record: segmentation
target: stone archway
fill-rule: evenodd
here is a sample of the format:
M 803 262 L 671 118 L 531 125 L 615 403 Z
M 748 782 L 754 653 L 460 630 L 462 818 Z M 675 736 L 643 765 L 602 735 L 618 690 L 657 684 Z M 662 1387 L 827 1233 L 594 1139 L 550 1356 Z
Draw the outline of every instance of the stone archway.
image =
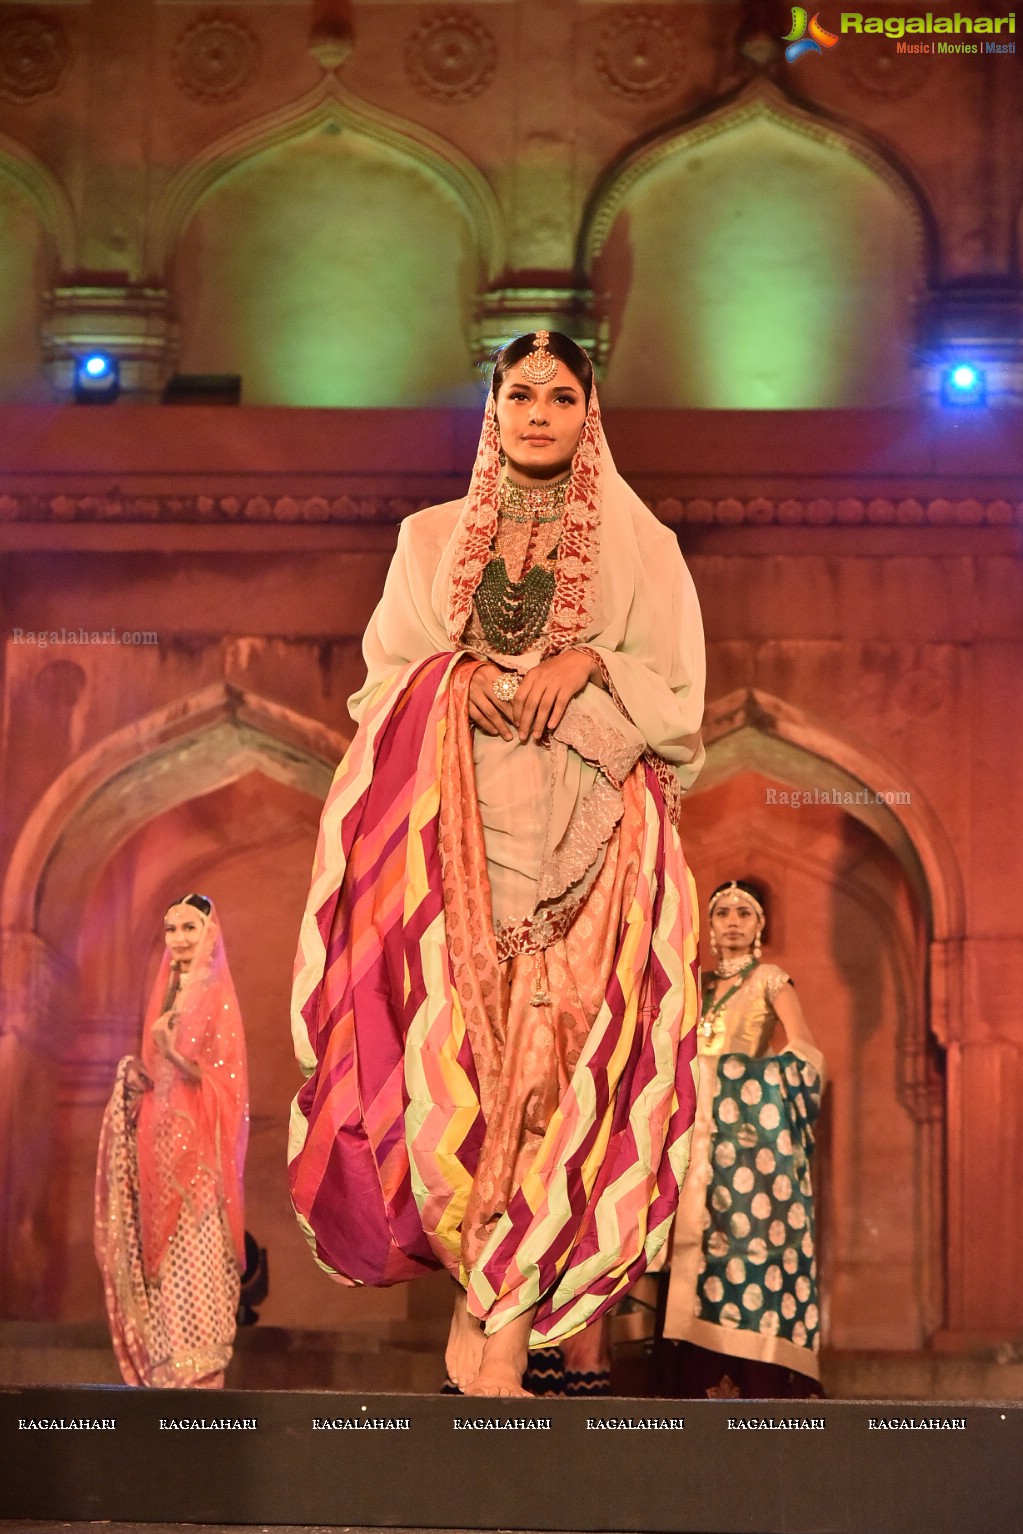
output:
M 73 255 L 75 237 L 73 218 L 64 189 L 37 159 L 16 143 L 0 133 L 0 400 L 24 404 L 47 402 L 49 392 L 43 372 L 45 344 L 43 319 L 47 294 L 66 260 Z
M 917 391 L 911 365 L 915 303 L 937 269 L 937 239 L 931 210 L 911 174 L 877 142 L 794 101 L 770 82 L 761 80 L 697 117 L 671 123 L 637 142 L 604 171 L 588 200 L 577 252 L 579 279 L 603 294 L 610 335 L 604 397 L 610 404 L 739 409 L 843 408 L 910 401 Z M 865 309 L 871 318 L 866 326 L 852 318 Z
M 743 872 L 763 880 L 778 908 L 770 954 L 796 974 L 805 1006 L 822 1039 L 833 1073 L 829 1118 L 833 1135 L 824 1184 L 833 1346 L 855 1349 L 921 1347 L 944 1323 L 948 1272 L 945 1230 L 947 1092 L 943 1056 L 955 994 L 943 983 L 962 938 L 963 902 L 958 865 L 944 830 L 918 790 L 892 762 L 836 734 L 797 709 L 760 691 L 739 691 L 711 704 L 706 719 L 707 765 L 684 808 L 686 845 L 703 888 Z M 876 1285 L 883 1272 L 899 1302 L 886 1314 L 876 1306 Z
M 261 404 L 364 408 L 459 405 L 474 402 L 480 389 L 469 338 L 475 303 L 503 263 L 503 227 L 498 205 L 485 178 L 459 150 L 428 130 L 370 106 L 330 79 L 301 99 L 247 124 L 206 148 L 174 178 L 154 212 L 151 263 L 178 298 L 181 372 L 239 374 L 245 401 Z
M 136 830 L 166 811 L 256 771 L 322 801 L 347 742 L 326 727 L 287 708 L 227 684 L 219 684 L 160 709 L 106 738 L 74 762 L 47 790 L 23 829 L 11 860 L 0 905 L 2 950 L 0 974 L 0 1247 L 0 1315 L 32 1315 L 38 1309 L 47 1262 L 47 1212 L 60 1058 L 68 1048 L 77 1017 L 75 952 L 82 914 L 99 871 Z
M 59 271 L 73 271 L 77 263 L 75 215 L 67 191 L 51 170 L 25 146 L 7 135 L 0 133 L 0 174 L 17 188 L 36 213 L 46 233 L 48 244 L 48 264 L 51 277 L 55 277 Z

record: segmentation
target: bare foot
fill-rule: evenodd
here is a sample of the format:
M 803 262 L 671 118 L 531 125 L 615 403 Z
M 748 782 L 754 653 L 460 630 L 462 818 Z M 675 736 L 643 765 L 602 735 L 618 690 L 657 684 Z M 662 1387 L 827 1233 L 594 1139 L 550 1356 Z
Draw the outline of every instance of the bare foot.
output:
M 466 1292 L 458 1285 L 456 1294 L 449 1336 L 445 1351 L 445 1364 L 449 1378 L 460 1390 L 466 1391 L 478 1375 L 483 1355 L 485 1338 L 480 1321 L 468 1314 Z
M 532 1397 L 522 1384 L 528 1361 L 528 1342 L 533 1316 L 533 1311 L 519 1317 L 485 1339 L 480 1367 L 475 1379 L 464 1391 L 465 1395 L 485 1397 Z

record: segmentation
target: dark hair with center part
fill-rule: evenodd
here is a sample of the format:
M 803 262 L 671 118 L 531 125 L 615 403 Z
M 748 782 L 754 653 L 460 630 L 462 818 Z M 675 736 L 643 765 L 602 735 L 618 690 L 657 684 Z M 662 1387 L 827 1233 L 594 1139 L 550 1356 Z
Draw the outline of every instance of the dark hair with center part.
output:
M 552 355 L 567 366 L 583 389 L 587 406 L 589 401 L 593 380 L 593 369 L 589 357 L 573 340 L 561 332 L 551 331 L 548 335 L 547 348 Z M 525 358 L 532 351 L 537 332 L 529 332 L 515 338 L 495 353 L 492 381 L 492 391 L 495 399 L 509 369 Z
M 172 906 L 186 904 L 191 905 L 207 917 L 212 913 L 212 903 L 206 896 L 196 893 L 191 893 L 172 902 Z

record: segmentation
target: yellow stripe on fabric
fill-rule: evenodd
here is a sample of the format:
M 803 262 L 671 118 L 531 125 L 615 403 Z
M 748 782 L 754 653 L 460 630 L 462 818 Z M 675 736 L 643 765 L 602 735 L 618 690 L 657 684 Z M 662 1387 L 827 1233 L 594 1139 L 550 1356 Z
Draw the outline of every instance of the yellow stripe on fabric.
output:
M 419 949 L 424 997 L 409 1027 L 405 1048 L 405 1079 L 409 1099 L 405 1115 L 405 1134 L 414 1196 L 429 1240 L 448 1266 L 457 1270 L 461 1262 L 461 1224 L 471 1191 L 473 1177 L 457 1155 L 479 1116 L 478 1093 L 458 1059 L 465 1037 L 465 1023 L 459 999 L 451 981 L 444 914 L 442 909 L 421 936 Z M 447 700 L 451 675 L 459 657 L 454 657 L 438 690 L 434 715 L 435 727 L 423 750 L 417 772 L 417 784 L 423 784 L 411 810 L 407 846 L 405 920 L 408 924 L 424 899 L 433 897 L 424 842 L 424 833 L 434 831 L 440 806 L 440 779 L 447 724 Z M 412 984 L 406 969 L 406 988 Z
M 594 1216 L 598 1234 L 598 1250 L 588 1262 L 572 1266 L 556 1286 L 556 1303 L 560 1314 L 556 1329 L 546 1335 L 534 1333 L 530 1341 L 537 1346 L 563 1339 L 582 1329 L 606 1298 L 588 1287 L 598 1278 L 612 1280 L 612 1293 L 625 1293 L 630 1265 L 642 1251 L 647 1262 L 659 1253 L 670 1229 L 672 1216 L 665 1217 L 653 1228 L 644 1228 L 644 1215 L 656 1194 L 656 1174 L 664 1156 L 664 1140 L 655 1157 L 651 1130 L 656 1121 L 665 1137 L 678 1104 L 675 1083 L 676 1048 L 697 1024 L 698 990 L 688 963 L 696 954 L 697 936 L 685 923 L 696 913 L 695 888 L 673 828 L 666 828 L 662 906 L 656 930 L 635 922 L 636 911 L 632 909 L 616 977 L 626 999 L 626 1030 L 637 1024 L 629 1015 L 637 1006 L 643 983 L 636 962 L 656 956 L 670 981 L 651 1028 L 655 1073 L 629 1111 L 638 1158 L 601 1195 Z M 568 1206 L 566 1179 L 554 1174 L 547 1193 L 549 1214 L 530 1227 L 515 1264 L 508 1272 L 500 1296 L 489 1295 L 489 1331 L 527 1310 L 538 1298 L 539 1272 L 528 1251 L 545 1250 L 549 1239 L 561 1229 Z M 635 893 L 639 912 L 652 909 L 660 821 L 651 799 L 646 799 L 641 878 Z M 594 1107 L 592 1074 L 577 1072 L 572 1083 L 578 1105 L 588 1104 L 591 1117 L 582 1116 L 574 1139 L 592 1125 Z M 691 1126 L 668 1151 L 668 1165 L 679 1182 L 688 1164 Z M 594 1184 L 589 1155 L 582 1174 L 588 1192 Z M 679 870 L 684 868 L 689 898 L 689 913 L 680 888 Z M 485 1286 L 474 1276 L 473 1289 L 482 1299 Z M 618 1252 L 618 1260 L 608 1263 L 608 1252 Z M 610 1063 L 607 1072 L 613 1083 L 617 1078 Z
M 405 1078 L 409 1101 L 404 1115 L 413 1193 L 431 1244 L 439 1243 L 449 1266 L 461 1264 L 461 1224 L 472 1186 L 472 1174 L 463 1166 L 457 1154 L 476 1121 L 480 1104 L 474 1087 L 458 1059 L 466 1028 L 458 996 L 450 984 L 443 913 L 439 914 L 420 940 L 425 996 L 409 1027 L 405 1049 Z M 427 1062 L 440 1074 L 441 1086 L 432 1087 Z
M 342 849 L 342 829 L 345 818 L 372 781 L 376 741 L 393 708 L 394 702 L 413 668 L 408 667 L 378 685 L 359 731 L 338 767 L 321 816 L 310 889 L 301 923 L 292 987 L 291 1026 L 295 1055 L 307 1078 L 316 1070 L 317 1058 L 302 1011 L 322 979 L 327 953 L 318 923 L 318 913 L 341 885 L 346 865 Z
M 637 1025 L 642 982 L 642 960 L 649 947 L 650 922 L 660 821 L 651 796 L 645 796 L 641 870 L 625 921 L 625 930 L 615 974 L 625 1002 L 615 1049 L 600 1071 L 609 1083 L 609 1100 L 600 1121 L 596 1123 L 596 1087 L 591 1062 L 611 1022 L 611 1008 L 605 1000 L 581 1053 L 564 1105 L 556 1110 L 532 1167 L 520 1189 L 534 1216 L 498 1294 L 486 1276 L 487 1265 L 511 1226 L 507 1215 L 499 1222 L 474 1270 L 471 1289 L 474 1314 L 482 1308 L 503 1324 L 538 1302 L 540 1291 L 540 1264 L 565 1226 L 574 1218 L 569 1200 L 566 1174 L 561 1169 L 596 1127 L 593 1143 L 578 1171 L 588 1200 L 607 1152 L 613 1119 L 616 1089 L 631 1050 Z M 572 1253 L 566 1252 L 556 1267 L 560 1278 Z M 605 1272 L 607 1262 L 606 1251 L 598 1260 Z M 568 1141 L 560 1141 L 563 1130 L 568 1130 Z M 570 1295 L 576 1287 L 573 1274 Z
M 329 1276 L 346 1287 L 364 1287 L 363 1282 L 344 1275 L 324 1261 L 318 1254 L 315 1233 L 305 1217 L 293 1207 L 298 1224 L 310 1247 L 314 1261 L 319 1268 Z
M 287 1161 L 289 1165 L 304 1148 L 309 1128 L 309 1122 L 300 1105 L 297 1095 L 292 1101 L 290 1110 L 287 1155 Z
M 405 923 L 409 923 L 419 905 L 432 893 L 423 838 L 424 831 L 436 821 L 440 806 L 440 781 L 443 751 L 447 728 L 447 702 L 452 672 L 460 657 L 456 655 L 450 661 L 438 686 L 431 708 L 431 726 L 426 730 L 417 763 L 412 805 L 409 814 L 406 861 Z
M 433 1214 L 427 1236 L 440 1242 L 449 1261 L 460 1261 L 460 1228 L 473 1180 L 456 1156 L 479 1112 L 479 1099 L 457 1058 L 466 1027 L 449 971 L 445 921 L 441 910 L 420 938 L 423 996 L 405 1040 L 405 1078 L 409 1101 L 405 1113 L 405 1134 L 417 1207 Z M 440 775 L 448 718 L 448 692 L 457 656 L 447 668 L 433 706 L 433 727 L 425 737 L 416 774 L 418 792 L 411 808 L 406 845 L 405 924 L 410 923 L 424 900 L 434 896 L 426 860 L 425 832 L 434 830 L 440 809 Z M 411 993 L 411 971 L 405 963 L 405 998 Z M 452 1104 L 448 1120 L 442 1121 L 442 1103 Z M 428 1065 L 441 1078 L 432 1082 Z

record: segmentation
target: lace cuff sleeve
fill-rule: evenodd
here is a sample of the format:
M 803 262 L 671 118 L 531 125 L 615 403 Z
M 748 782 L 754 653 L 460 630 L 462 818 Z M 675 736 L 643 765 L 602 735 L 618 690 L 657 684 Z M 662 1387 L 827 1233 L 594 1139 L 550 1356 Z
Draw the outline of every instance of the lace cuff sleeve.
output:
M 644 753 L 645 742 L 639 731 L 616 708 L 610 697 L 591 683 L 570 702 L 561 721 L 553 733 L 554 738 L 578 753 L 583 759 L 598 767 L 604 775 L 616 788 L 620 788 L 634 765 Z

